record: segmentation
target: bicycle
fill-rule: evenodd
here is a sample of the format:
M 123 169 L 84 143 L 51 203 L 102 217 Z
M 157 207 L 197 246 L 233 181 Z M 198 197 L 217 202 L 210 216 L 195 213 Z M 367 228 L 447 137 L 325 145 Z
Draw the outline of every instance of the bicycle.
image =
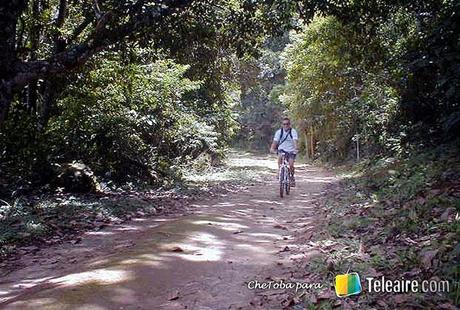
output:
M 283 198 L 285 191 L 286 195 L 289 195 L 290 191 L 291 183 L 291 179 L 292 177 L 288 159 L 289 153 L 282 151 L 281 152 L 281 163 L 279 171 L 279 179 L 280 193 L 280 197 Z

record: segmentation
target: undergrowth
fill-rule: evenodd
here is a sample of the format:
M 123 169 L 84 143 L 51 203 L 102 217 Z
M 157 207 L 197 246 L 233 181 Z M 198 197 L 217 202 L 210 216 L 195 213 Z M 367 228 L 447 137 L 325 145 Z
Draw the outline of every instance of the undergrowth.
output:
M 385 277 L 392 280 L 403 278 L 413 280 L 448 280 L 450 285 L 449 292 L 396 294 L 365 293 L 345 299 L 352 305 L 378 306 L 386 308 L 453 308 L 460 303 L 460 246 L 459 242 L 460 230 L 460 153 L 458 144 L 453 146 L 440 146 L 434 150 L 422 152 L 406 158 L 384 158 L 360 163 L 334 188 L 330 188 L 327 199 L 323 200 L 326 223 L 326 233 L 324 238 L 337 245 L 320 258 L 331 266 L 327 272 L 322 268 L 316 268 L 312 265 L 310 272 L 319 273 L 333 283 L 334 275 L 349 271 L 357 272 L 361 275 L 364 292 L 366 288 L 365 277 Z

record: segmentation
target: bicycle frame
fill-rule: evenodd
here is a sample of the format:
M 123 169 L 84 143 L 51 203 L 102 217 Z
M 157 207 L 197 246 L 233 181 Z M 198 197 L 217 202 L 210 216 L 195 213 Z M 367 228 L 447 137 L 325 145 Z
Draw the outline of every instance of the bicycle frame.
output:
M 290 170 L 289 163 L 286 157 L 286 153 L 281 153 L 281 163 L 279 173 L 280 194 L 280 198 L 284 196 L 284 191 L 288 195 L 290 191 Z

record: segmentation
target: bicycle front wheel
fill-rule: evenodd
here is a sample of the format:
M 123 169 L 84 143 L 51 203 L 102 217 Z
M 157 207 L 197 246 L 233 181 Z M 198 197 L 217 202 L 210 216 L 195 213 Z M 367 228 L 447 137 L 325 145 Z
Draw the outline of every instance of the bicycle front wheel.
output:
M 284 169 L 280 169 L 279 183 L 280 197 L 283 198 L 284 194 Z
M 285 181 L 284 183 L 286 195 L 289 195 L 290 191 L 290 171 L 286 169 L 287 171 L 285 173 Z

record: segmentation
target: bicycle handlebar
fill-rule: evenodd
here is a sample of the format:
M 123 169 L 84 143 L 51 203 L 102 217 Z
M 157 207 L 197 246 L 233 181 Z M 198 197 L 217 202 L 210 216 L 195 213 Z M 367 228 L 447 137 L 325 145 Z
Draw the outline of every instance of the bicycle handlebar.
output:
M 278 153 L 291 154 L 297 154 L 297 151 L 289 152 L 282 150 L 278 150 L 275 152 L 273 153 L 280 154 Z

